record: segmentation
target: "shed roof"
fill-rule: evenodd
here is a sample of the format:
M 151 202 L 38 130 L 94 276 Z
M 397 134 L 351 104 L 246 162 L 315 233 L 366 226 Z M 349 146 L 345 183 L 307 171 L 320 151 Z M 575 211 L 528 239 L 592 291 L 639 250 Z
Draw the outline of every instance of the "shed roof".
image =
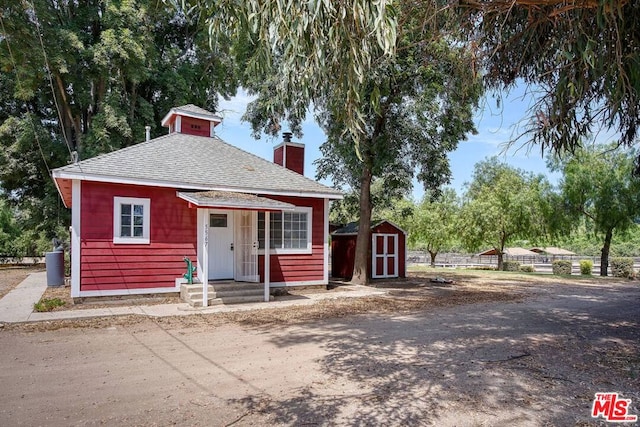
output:
M 216 124 L 220 123 L 223 119 L 221 117 L 209 111 L 197 106 L 193 104 L 188 104 L 181 106 L 172 108 L 164 117 L 161 122 L 162 126 L 168 126 L 170 120 L 172 116 L 178 115 L 182 115 L 216 122 Z
M 555 256 L 565 256 L 576 255 L 575 253 L 568 250 L 556 247 L 533 247 L 535 248 L 531 248 L 531 251 L 542 254 L 545 254 Z
M 67 207 L 71 206 L 71 187 L 68 182 L 73 179 L 130 184 L 160 186 L 180 189 L 201 190 L 207 191 L 211 190 L 257 194 L 270 194 L 337 199 L 343 198 L 338 190 L 326 186 L 297 173 L 227 143 L 216 137 L 204 137 L 174 132 L 145 142 L 52 170 L 52 175 Z
M 330 234 L 334 235 L 354 235 L 358 233 L 359 227 L 359 222 L 356 221 L 349 223 Z M 370 227 L 372 230 L 382 223 L 387 223 L 389 224 L 403 233 L 407 234 L 404 230 L 392 222 L 387 220 L 379 220 L 375 221 L 372 221 Z
M 529 250 L 519 247 L 514 247 L 510 248 L 504 248 L 503 254 L 510 256 L 537 256 L 538 254 Z M 480 253 L 476 255 L 480 256 L 484 256 L 497 255 L 498 251 L 493 248 Z

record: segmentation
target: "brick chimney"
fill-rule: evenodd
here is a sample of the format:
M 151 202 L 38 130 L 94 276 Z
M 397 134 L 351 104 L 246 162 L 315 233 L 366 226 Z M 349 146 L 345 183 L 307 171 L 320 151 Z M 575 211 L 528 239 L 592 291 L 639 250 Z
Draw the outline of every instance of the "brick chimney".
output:
M 283 142 L 274 147 L 274 163 L 285 167 L 302 175 L 304 175 L 304 144 L 291 141 L 292 133 L 290 132 L 283 132 Z

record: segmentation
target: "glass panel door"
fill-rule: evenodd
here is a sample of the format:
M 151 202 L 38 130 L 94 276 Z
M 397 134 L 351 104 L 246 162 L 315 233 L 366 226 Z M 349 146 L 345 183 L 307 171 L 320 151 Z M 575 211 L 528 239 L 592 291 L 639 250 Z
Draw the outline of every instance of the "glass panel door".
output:
M 259 282 L 259 276 L 257 271 L 258 265 L 257 259 L 258 251 L 257 226 L 257 212 L 251 211 L 238 211 L 236 214 L 236 241 L 237 245 L 235 253 L 236 257 L 236 280 L 240 281 L 255 282 Z

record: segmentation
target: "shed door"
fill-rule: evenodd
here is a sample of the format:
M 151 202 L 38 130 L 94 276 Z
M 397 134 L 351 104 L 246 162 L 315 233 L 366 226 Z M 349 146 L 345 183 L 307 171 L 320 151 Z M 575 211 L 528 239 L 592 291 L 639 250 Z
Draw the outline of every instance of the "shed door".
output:
M 394 234 L 372 234 L 372 278 L 387 278 L 398 277 L 398 236 Z

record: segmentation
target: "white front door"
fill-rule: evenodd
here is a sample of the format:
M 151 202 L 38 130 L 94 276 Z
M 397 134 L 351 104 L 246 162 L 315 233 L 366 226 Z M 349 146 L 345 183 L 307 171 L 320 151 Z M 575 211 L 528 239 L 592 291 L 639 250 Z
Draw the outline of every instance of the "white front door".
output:
M 209 250 L 208 259 L 208 278 L 211 280 L 230 279 L 234 279 L 234 216 L 233 211 L 221 211 L 209 210 L 209 225 L 208 246 Z
M 235 251 L 236 271 L 235 280 L 249 282 L 259 282 L 259 276 L 257 270 L 258 263 L 257 262 L 258 243 L 257 234 L 257 212 L 253 211 L 236 211 L 236 246 Z

